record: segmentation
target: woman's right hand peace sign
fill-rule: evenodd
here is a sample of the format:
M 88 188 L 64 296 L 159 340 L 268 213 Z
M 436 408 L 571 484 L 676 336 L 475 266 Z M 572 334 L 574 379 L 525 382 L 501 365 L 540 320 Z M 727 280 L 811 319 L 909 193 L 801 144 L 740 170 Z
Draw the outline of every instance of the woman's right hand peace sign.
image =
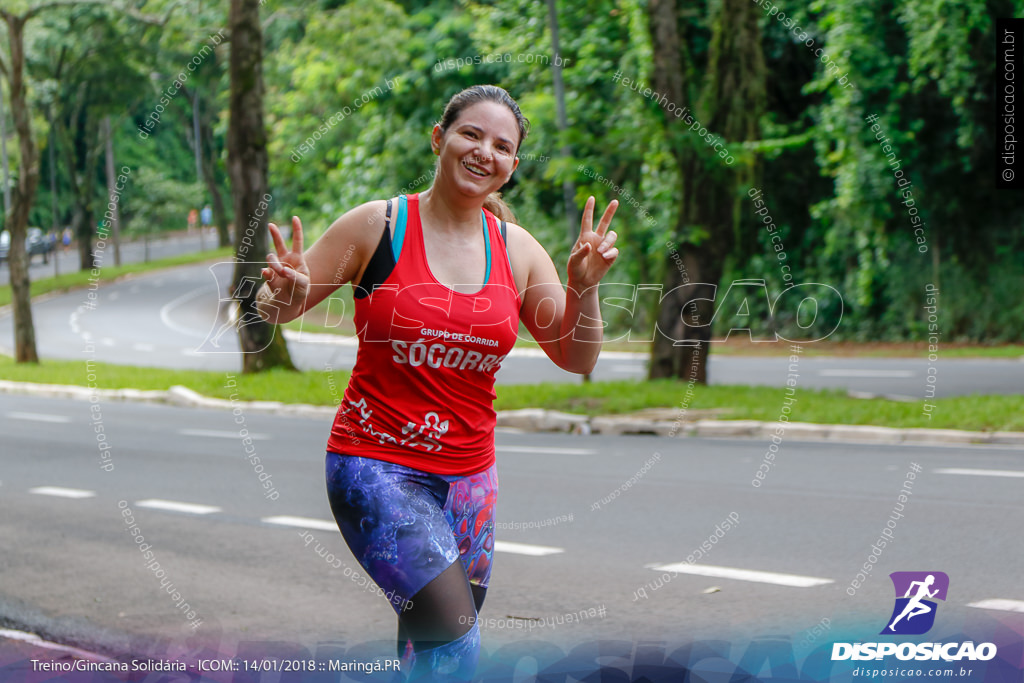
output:
M 261 273 L 275 294 L 277 300 L 291 304 L 305 298 L 310 286 L 310 273 L 303 254 L 303 238 L 301 220 L 296 216 L 292 216 L 292 250 L 288 250 L 279 228 L 274 223 L 267 223 L 277 253 L 267 253 L 268 266 L 262 269 Z

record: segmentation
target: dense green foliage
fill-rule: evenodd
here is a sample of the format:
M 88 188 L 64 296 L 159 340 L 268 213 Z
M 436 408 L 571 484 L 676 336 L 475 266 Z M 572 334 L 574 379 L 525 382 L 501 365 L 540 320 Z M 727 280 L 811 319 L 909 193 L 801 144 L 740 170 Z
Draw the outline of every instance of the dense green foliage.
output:
M 834 339 L 920 339 L 925 336 L 924 286 L 939 286 L 942 341 L 998 342 L 1024 339 L 1024 260 L 1024 206 L 1013 192 L 995 190 L 991 169 L 994 153 L 995 16 L 1024 16 L 1024 0 L 844 0 L 811 2 L 753 0 L 760 11 L 768 96 L 757 142 L 728 144 L 733 155 L 754 161 L 755 173 L 739 200 L 734 222 L 735 242 L 719 292 L 738 279 L 764 279 L 772 300 L 786 287 L 780 265 L 789 265 L 794 281 L 828 283 L 842 295 L 819 310 L 819 325 L 838 326 Z M 434 161 L 427 139 L 449 96 L 467 85 L 485 82 L 499 83 L 516 97 L 532 126 L 506 197 L 521 222 L 539 237 L 561 267 L 570 247 L 561 184 L 573 181 L 578 205 L 594 193 L 601 205 L 618 197 L 622 256 L 607 280 L 620 283 L 661 283 L 669 244 L 694 235 L 677 235 L 679 180 L 670 147 L 689 132 L 681 120 L 665 125 L 665 113 L 643 90 L 653 83 L 648 7 L 641 0 L 561 0 L 557 3 L 569 127 L 558 132 L 546 4 L 524 0 L 451 3 L 377 0 L 282 0 L 264 5 L 265 65 L 273 220 L 297 213 L 315 236 L 336 217 L 359 202 L 429 187 Z M 85 200 L 74 191 L 90 173 L 91 227 L 101 220 L 106 203 L 106 183 L 96 130 L 102 115 L 113 116 L 116 163 L 133 169 L 121 202 L 128 231 L 183 228 L 187 210 L 209 202 L 208 190 L 195 178 L 191 97 L 196 87 L 213 137 L 202 145 L 217 159 L 216 184 L 228 195 L 225 162 L 227 41 L 203 58 L 146 138 L 138 133 L 170 84 L 226 21 L 227 4 L 186 0 L 158 27 L 97 6 L 52 9 L 26 35 L 35 129 L 43 170 L 31 224 L 51 226 L 48 110 L 55 125 L 58 222 L 63 226 Z M 707 61 L 714 23 L 730 20 L 714 2 L 680 4 L 680 26 L 694 59 Z M 633 312 L 605 307 L 616 329 L 650 327 L 654 309 L 650 304 Z M 757 189 L 785 247 L 778 251 L 746 191 Z M 889 143 L 912 192 L 913 208 L 907 204 L 877 132 Z M 770 330 L 769 303 L 762 297 L 749 308 L 758 333 Z M 173 2 L 152 0 L 132 6 L 162 17 Z M 720 336 L 737 317 L 725 310 L 715 321 Z M 783 13 L 803 29 L 802 37 L 778 19 Z M 794 320 L 780 313 L 773 323 L 792 330 Z M 616 73 L 641 84 L 624 88 Z M 510 60 L 486 61 L 498 53 Z

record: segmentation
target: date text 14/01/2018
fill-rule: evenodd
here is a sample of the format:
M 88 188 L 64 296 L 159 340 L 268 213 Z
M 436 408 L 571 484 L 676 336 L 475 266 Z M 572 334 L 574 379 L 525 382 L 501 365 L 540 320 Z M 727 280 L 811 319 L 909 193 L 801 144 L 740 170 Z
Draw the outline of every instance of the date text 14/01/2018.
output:
M 366 662 L 331 660 L 320 661 L 313 659 L 202 659 L 197 661 L 197 671 L 261 671 L 290 672 L 294 671 L 315 672 L 337 672 L 358 671 L 368 673 L 376 671 L 397 671 L 401 661 L 397 659 L 390 659 Z

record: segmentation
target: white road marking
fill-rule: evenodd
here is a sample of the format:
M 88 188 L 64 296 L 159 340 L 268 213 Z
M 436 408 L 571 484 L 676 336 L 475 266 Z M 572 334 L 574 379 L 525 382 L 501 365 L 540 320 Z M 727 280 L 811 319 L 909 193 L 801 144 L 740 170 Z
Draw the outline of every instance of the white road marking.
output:
M 221 438 L 238 439 L 242 438 L 240 432 L 236 431 L 206 430 L 204 429 L 180 429 L 177 433 L 182 435 L 191 436 Z M 267 440 L 271 437 L 265 434 L 257 433 L 249 433 L 248 437 L 254 440 Z
M 107 346 L 114 346 L 115 342 L 116 341 L 112 338 L 108 337 L 103 337 L 100 341 L 102 345 Z
M 649 566 L 655 570 L 689 574 L 772 584 L 795 587 L 810 587 L 834 583 L 831 579 L 761 571 L 706 565 L 695 565 L 684 562 L 679 563 Z
M 941 468 L 934 470 L 936 473 L 960 475 L 985 476 L 1010 477 L 1017 478 L 1024 477 L 1024 471 L 971 469 L 969 468 Z
M 338 531 L 338 527 L 335 522 L 310 518 L 283 515 L 261 518 L 261 522 L 277 525 L 294 527 L 306 529 L 313 529 L 331 531 Z
M 188 336 L 204 339 L 208 336 L 206 332 L 198 332 L 192 329 L 184 327 L 173 322 L 170 317 L 170 311 L 174 308 L 199 295 L 217 295 L 216 290 L 208 286 L 204 286 L 191 291 L 177 298 L 166 304 L 161 308 L 159 313 L 161 321 L 169 328 L 175 331 Z
M 87 661 L 110 662 L 116 661 L 100 655 L 83 650 L 74 648 L 43 640 L 36 634 L 27 632 L 7 629 L 0 629 L 0 639 L 9 639 L 24 642 L 36 647 L 67 653 Z
M 358 338 L 353 335 L 345 335 L 341 334 L 304 331 L 298 330 L 284 329 L 283 334 L 287 340 L 304 343 L 327 344 L 355 348 L 358 346 Z M 237 317 L 237 313 L 234 312 L 237 307 L 232 309 L 231 315 Z
M 220 507 L 199 504 L 187 503 L 157 499 L 145 499 L 147 500 L 138 501 L 134 504 L 139 507 L 203 515 L 221 511 Z
M 862 369 L 823 369 L 818 372 L 819 376 L 828 377 L 871 378 L 904 378 L 916 376 L 914 372 L 909 370 L 884 370 Z
M 635 352 L 611 351 L 601 351 L 600 356 L 602 360 L 623 360 L 646 359 L 649 357 L 649 353 Z M 546 354 L 542 349 L 528 346 L 522 347 L 514 347 L 507 355 L 510 357 L 520 357 L 547 358 Z
M 93 497 L 97 494 L 92 491 L 52 486 L 42 486 L 29 489 L 29 492 L 35 494 L 77 499 Z
M 989 609 L 1013 612 L 1024 613 L 1024 601 L 1020 600 L 1002 599 L 988 599 L 970 603 L 966 606 L 984 609 Z
M 916 397 L 897 394 L 880 394 L 872 392 L 865 392 L 848 390 L 847 397 L 858 399 L 866 399 L 871 400 L 880 398 L 888 400 L 906 402 L 912 402 L 921 401 L 920 397 Z
M 516 453 L 534 453 L 563 455 L 592 455 L 597 452 L 591 449 L 577 448 L 541 447 L 518 446 L 496 446 L 497 451 Z
M 503 541 L 495 541 L 493 549 L 497 552 L 504 552 L 532 556 L 545 556 L 555 554 L 563 553 L 565 549 L 553 547 L 525 544 Z
M 27 412 L 10 412 L 6 413 L 7 418 L 52 423 L 67 423 L 71 422 L 71 418 L 65 416 L 59 415 L 44 414 Z
M 291 516 L 275 516 L 260 518 L 263 523 L 307 529 L 313 529 L 329 531 L 337 531 L 338 527 L 335 522 L 310 518 Z M 544 556 L 563 553 L 564 549 L 555 547 L 525 544 L 505 541 L 495 541 L 494 551 L 533 556 Z
M 133 350 L 144 352 L 150 352 L 154 351 L 155 347 L 154 345 L 146 343 L 134 343 L 133 346 Z

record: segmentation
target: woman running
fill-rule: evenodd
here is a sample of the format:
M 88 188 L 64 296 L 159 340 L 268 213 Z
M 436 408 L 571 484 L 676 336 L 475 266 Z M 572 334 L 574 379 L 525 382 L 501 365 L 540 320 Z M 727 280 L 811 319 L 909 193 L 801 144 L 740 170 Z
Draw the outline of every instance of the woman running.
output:
M 474 671 L 481 641 L 476 617 L 488 586 L 494 542 L 494 507 L 496 498 L 494 376 L 516 340 L 520 319 L 553 362 L 570 372 L 589 373 L 596 363 L 603 335 L 596 285 L 617 258 L 616 233 L 608 229 L 618 203 L 613 200 L 593 230 L 594 197 L 586 202 L 580 234 L 567 263 L 567 290 L 563 289 L 550 256 L 529 232 L 512 222 L 512 213 L 496 194 L 518 166 L 517 153 L 529 124 L 505 89 L 487 85 L 471 87 L 453 96 L 431 134 L 431 146 L 438 159 L 433 185 L 422 193 L 366 203 L 339 217 L 304 254 L 301 221 L 293 216 L 293 248 L 288 251 L 277 225 L 269 225 L 277 253 L 269 253 L 257 305 L 268 322 L 285 323 L 321 302 L 340 285 L 352 281 L 359 346 L 355 366 L 328 439 L 326 458 L 327 493 L 333 514 L 352 553 L 389 598 L 399 618 L 398 654 L 413 662 L 412 678 L 436 677 L 467 681 Z

